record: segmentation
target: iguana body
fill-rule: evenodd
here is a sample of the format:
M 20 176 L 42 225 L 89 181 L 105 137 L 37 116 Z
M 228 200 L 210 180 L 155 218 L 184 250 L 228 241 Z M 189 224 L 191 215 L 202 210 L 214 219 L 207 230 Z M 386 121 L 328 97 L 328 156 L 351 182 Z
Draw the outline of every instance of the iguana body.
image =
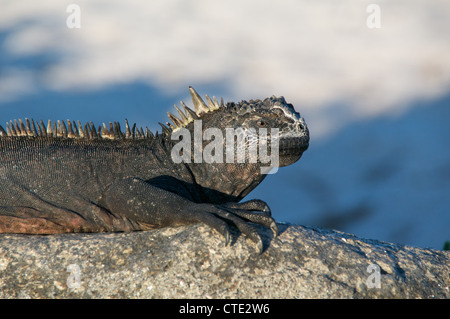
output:
M 228 222 L 232 223 L 261 247 L 261 238 L 247 221 L 252 221 L 272 228 L 276 233 L 276 225 L 270 214 L 270 210 L 264 202 L 257 200 L 238 203 L 265 178 L 261 171 L 262 163 L 193 163 L 173 163 L 172 148 L 180 141 L 171 139 L 171 134 L 183 128 L 193 132 L 195 120 L 202 120 L 203 128 L 216 127 L 223 131 L 228 127 L 266 126 L 280 128 L 280 166 L 288 165 L 298 160 L 308 145 L 309 135 L 304 121 L 282 97 L 224 105 L 208 99 L 208 106 L 194 90 L 190 88 L 196 112 L 183 105 L 184 113 L 178 109 L 181 119 L 169 114 L 174 124 L 163 128 L 163 133 L 155 136 L 148 131 L 130 129 L 127 122 L 125 132 L 120 131 L 118 123 L 96 130 L 92 124 L 87 124 L 83 127 L 69 121 L 67 126 L 60 122 L 55 126 L 20 121 L 7 126 L 7 130 L 0 128 L 0 233 L 49 234 L 72 232 L 109 232 L 143 230 L 160 227 L 184 225 L 194 223 L 204 223 L 219 231 L 229 241 Z

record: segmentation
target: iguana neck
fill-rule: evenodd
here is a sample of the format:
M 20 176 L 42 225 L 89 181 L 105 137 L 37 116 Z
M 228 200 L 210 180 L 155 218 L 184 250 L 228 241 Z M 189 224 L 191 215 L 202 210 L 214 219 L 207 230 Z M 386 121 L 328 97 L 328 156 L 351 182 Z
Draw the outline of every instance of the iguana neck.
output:
M 262 182 L 266 175 L 262 174 L 259 165 L 255 164 L 216 163 L 211 164 L 203 163 L 196 164 L 192 163 L 188 165 L 191 172 L 195 179 L 195 183 L 202 189 L 200 193 L 202 197 L 207 198 L 209 202 L 219 203 L 239 201 L 247 195 L 258 185 Z

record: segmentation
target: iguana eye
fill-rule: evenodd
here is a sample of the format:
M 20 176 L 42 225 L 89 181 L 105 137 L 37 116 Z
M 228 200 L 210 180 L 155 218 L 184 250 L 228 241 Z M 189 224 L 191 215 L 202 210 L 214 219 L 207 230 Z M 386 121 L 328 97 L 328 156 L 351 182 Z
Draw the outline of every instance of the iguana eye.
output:
M 265 127 L 267 124 L 268 123 L 263 120 L 258 120 L 257 122 L 258 126 L 263 127 Z

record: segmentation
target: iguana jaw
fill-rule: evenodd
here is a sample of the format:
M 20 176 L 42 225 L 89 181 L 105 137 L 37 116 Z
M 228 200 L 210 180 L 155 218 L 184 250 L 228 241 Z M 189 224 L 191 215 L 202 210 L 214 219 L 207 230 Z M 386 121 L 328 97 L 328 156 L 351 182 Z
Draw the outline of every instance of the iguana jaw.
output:
M 279 166 L 282 167 L 290 165 L 298 161 L 301 157 L 304 151 L 308 150 L 309 144 L 309 137 L 303 136 L 304 137 L 292 138 L 285 138 L 280 140 L 279 157 Z
M 308 150 L 309 144 L 309 131 L 304 119 L 300 117 L 298 113 L 294 113 L 299 117 L 294 119 L 294 123 L 289 125 L 289 130 L 283 130 L 280 135 L 279 146 L 279 166 L 281 167 L 290 165 L 294 163 L 300 159 L 304 151 Z

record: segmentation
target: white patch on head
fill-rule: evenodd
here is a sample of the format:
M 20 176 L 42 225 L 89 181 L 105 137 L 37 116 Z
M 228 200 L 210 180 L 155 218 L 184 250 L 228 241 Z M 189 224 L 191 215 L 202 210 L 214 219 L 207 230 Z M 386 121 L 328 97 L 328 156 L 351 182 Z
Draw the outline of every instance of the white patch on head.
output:
M 296 129 L 281 133 L 283 137 L 300 137 L 308 135 L 309 133 L 306 123 L 303 117 L 302 117 L 292 108 L 287 107 L 289 106 L 277 104 L 273 104 L 273 108 L 277 108 L 282 110 L 283 111 L 285 116 L 294 120 L 294 124 Z
M 286 106 L 284 105 L 280 105 L 276 104 L 272 107 L 275 108 L 277 108 L 282 110 L 284 112 L 285 116 L 290 118 L 297 122 L 298 121 L 299 121 L 302 119 L 299 114 L 292 110 Z

